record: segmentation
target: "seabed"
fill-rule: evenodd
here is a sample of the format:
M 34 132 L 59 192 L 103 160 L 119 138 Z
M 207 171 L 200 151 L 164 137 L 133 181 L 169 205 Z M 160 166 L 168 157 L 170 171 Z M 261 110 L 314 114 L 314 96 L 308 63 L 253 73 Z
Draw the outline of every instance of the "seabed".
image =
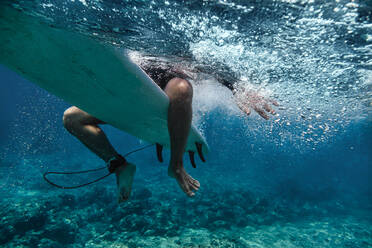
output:
M 96 185 L 76 190 L 65 191 L 53 188 L 42 180 L 40 172 L 44 170 L 41 165 L 53 162 L 53 155 L 43 156 L 39 155 L 22 161 L 23 168 L 29 168 L 28 173 L 20 174 L 4 169 L 10 162 L 5 160 L 1 161 L 2 165 L 1 175 L 0 226 L 0 243 L 2 247 L 141 247 L 282 247 L 290 248 L 301 247 L 343 247 L 364 248 L 372 246 L 372 221 L 370 209 L 353 208 L 354 202 L 345 203 L 336 200 L 308 199 L 294 196 L 285 198 L 264 196 L 243 188 L 239 181 L 227 187 L 221 184 L 222 177 L 210 175 L 199 175 L 203 187 L 195 198 L 190 199 L 183 195 L 174 181 L 167 178 L 164 166 L 156 167 L 150 173 L 141 168 L 137 173 L 131 199 L 119 207 L 116 200 L 116 190 L 113 176 Z M 94 165 L 96 160 L 84 160 Z M 89 180 L 88 176 L 78 180 Z M 67 179 L 63 183 L 74 183 Z M 323 195 L 328 192 L 316 192 Z

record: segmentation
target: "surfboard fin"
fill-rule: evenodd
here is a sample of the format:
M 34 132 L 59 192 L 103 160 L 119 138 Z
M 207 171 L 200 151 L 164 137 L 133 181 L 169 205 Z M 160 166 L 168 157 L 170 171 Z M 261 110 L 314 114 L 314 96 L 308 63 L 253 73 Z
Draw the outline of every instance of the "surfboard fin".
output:
M 203 155 L 202 150 L 202 144 L 197 142 L 195 143 L 196 145 L 197 151 L 200 158 L 202 162 L 206 162 L 206 161 Z
M 157 157 L 159 161 L 159 162 L 163 162 L 163 158 L 162 154 L 163 146 L 158 143 L 156 143 L 156 147 Z
M 196 154 L 192 151 L 189 151 L 189 155 L 190 161 L 194 169 L 195 167 L 196 169 L 196 162 L 195 164 L 194 154 Z

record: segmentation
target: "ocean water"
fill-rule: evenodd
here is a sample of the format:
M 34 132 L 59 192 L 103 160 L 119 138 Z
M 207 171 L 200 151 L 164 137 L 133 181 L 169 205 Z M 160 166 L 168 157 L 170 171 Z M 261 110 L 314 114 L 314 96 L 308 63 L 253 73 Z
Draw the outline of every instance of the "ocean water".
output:
M 77 32 L 117 48 L 130 50 L 136 59 L 145 57 L 171 64 L 200 68 L 206 72 L 194 81 L 193 121 L 208 141 L 211 151 L 205 164 L 198 160 L 195 170 L 185 158 L 187 171 L 202 184 L 195 198 L 187 198 L 174 180 L 167 176 L 167 163 L 158 163 L 154 147 L 129 155 L 128 160 L 138 165 L 130 200 L 122 205 L 117 204 L 115 178 L 111 176 L 93 185 L 74 190 L 61 190 L 48 185 L 41 176 L 47 171 L 71 171 L 91 169 L 103 166 L 103 162 L 90 152 L 62 127 L 62 113 L 70 105 L 21 77 L 4 66 L 0 66 L 0 247 L 265 247 L 372 247 L 372 36 L 372 1 L 269 0 L 265 1 L 183 1 L 169 0 L 137 1 L 63 0 L 13 1 L 1 0 L 0 7 L 11 7 L 42 19 L 60 29 Z M 216 74 L 225 79 L 237 77 L 242 85 L 279 102 L 276 115 L 265 121 L 255 113 L 247 116 L 235 105 L 231 92 L 210 76 Z M 105 124 L 103 128 L 117 150 L 122 154 L 148 144 Z M 105 173 L 56 177 L 59 183 L 75 185 L 89 181 Z M 169 160 L 169 151 L 165 151 L 165 161 Z

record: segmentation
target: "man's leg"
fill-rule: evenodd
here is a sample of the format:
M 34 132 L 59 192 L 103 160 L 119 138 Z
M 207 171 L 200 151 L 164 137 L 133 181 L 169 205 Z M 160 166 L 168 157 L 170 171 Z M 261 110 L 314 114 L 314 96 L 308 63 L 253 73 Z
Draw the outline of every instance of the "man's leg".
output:
M 76 107 L 72 106 L 64 112 L 63 121 L 64 127 L 94 153 L 101 158 L 107 163 L 112 159 L 118 158 L 118 154 L 109 141 L 103 131 L 98 125 L 105 123 L 100 120 Z M 119 196 L 119 202 L 123 201 L 129 198 L 131 190 L 134 175 L 136 170 L 135 165 L 128 163 L 118 167 L 115 171 L 117 181 Z
M 188 136 L 191 125 L 192 115 L 192 100 L 193 92 L 191 84 L 186 80 L 179 78 L 174 78 L 168 82 L 164 91 L 169 96 L 168 123 L 168 128 L 170 137 L 171 149 L 171 155 L 170 164 L 168 170 L 169 175 L 175 178 L 183 191 L 189 196 L 194 196 L 194 191 L 198 190 L 200 186 L 199 182 L 191 177 L 185 170 L 183 164 L 183 154 L 184 154 Z
M 106 162 L 113 158 L 118 156 L 118 154 L 114 148 L 113 148 L 102 129 L 97 125 L 105 123 L 103 122 L 93 116 L 74 106 L 69 108 L 64 112 L 63 119 L 63 123 L 65 128 L 73 135 L 77 138 L 87 147 L 94 153 Z

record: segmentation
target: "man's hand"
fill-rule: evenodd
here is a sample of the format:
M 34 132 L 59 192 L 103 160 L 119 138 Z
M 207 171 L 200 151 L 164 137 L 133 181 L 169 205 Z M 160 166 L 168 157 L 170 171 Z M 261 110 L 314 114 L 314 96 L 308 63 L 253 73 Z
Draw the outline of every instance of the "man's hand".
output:
M 251 113 L 251 109 L 252 109 L 257 112 L 260 116 L 267 120 L 269 117 L 268 113 L 275 115 L 276 112 L 275 112 L 271 106 L 271 105 L 278 106 L 280 105 L 275 101 L 270 99 L 268 99 L 258 94 L 258 92 L 254 90 L 247 90 L 242 88 L 233 92 L 234 96 L 234 99 L 238 107 L 244 112 L 248 115 Z

